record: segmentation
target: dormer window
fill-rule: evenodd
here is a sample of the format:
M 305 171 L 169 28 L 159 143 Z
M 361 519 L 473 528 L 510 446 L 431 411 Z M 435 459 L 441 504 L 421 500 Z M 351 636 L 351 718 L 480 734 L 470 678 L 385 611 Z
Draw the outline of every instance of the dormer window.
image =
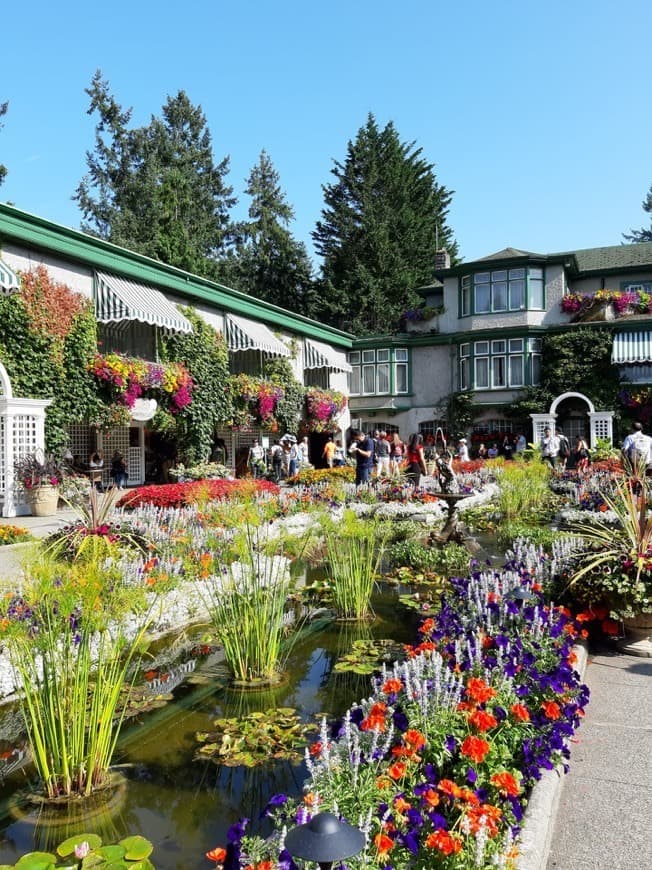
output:
M 544 309 L 543 270 L 539 268 L 521 268 L 489 270 L 461 277 L 460 286 L 460 316 L 522 311 L 528 309 Z

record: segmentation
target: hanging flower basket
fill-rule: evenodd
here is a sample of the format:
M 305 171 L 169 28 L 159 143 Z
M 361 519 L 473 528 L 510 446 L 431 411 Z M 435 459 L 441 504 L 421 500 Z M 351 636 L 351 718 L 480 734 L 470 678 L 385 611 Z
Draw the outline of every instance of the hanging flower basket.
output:
M 274 431 L 278 431 L 278 422 L 274 416 L 279 403 L 285 397 L 283 388 L 274 383 L 244 374 L 238 374 L 231 377 L 228 388 L 232 396 L 234 411 L 234 416 L 232 422 L 233 427 L 239 429 L 248 429 L 252 427 L 261 427 Z
M 336 421 L 346 406 L 346 396 L 340 392 L 325 390 L 311 389 L 306 392 L 306 429 L 311 432 L 334 432 L 337 428 Z
M 156 398 L 173 415 L 179 414 L 192 403 L 193 380 L 187 369 L 181 363 L 155 363 L 114 353 L 104 355 L 98 353 L 89 366 L 89 371 L 106 387 L 108 404 L 116 404 L 132 409 L 139 398 Z

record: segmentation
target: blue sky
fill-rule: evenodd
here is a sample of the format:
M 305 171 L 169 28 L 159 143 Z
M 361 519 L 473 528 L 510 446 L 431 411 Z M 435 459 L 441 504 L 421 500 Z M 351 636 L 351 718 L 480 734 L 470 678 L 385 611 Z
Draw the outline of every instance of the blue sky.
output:
M 28 211 L 76 228 L 81 216 L 70 198 L 85 170 L 85 151 L 92 147 L 95 120 L 87 115 L 87 87 L 95 70 L 100 67 L 119 103 L 134 110 L 133 123 L 142 124 L 159 111 L 167 96 L 182 89 L 205 111 L 217 161 L 230 154 L 230 179 L 245 211 L 244 181 L 263 147 L 269 152 L 296 216 L 292 231 L 307 244 L 323 204 L 321 185 L 328 182 L 334 159 L 344 159 L 347 144 L 372 111 L 381 124 L 393 120 L 403 140 L 416 142 L 435 165 L 438 180 L 455 192 L 449 220 L 466 260 L 509 246 L 544 252 L 621 243 L 622 232 L 650 224 L 640 205 L 652 182 L 649 39 L 652 32 L 652 4 L 647 0 L 548 0 L 544 3 L 476 0 L 397 2 L 353 0 L 255 2 L 116 0 L 108 4 L 30 2 L 8 4 L 3 11 L 3 49 L 0 100 L 11 102 L 0 137 L 0 160 L 9 170 L 0 198 Z

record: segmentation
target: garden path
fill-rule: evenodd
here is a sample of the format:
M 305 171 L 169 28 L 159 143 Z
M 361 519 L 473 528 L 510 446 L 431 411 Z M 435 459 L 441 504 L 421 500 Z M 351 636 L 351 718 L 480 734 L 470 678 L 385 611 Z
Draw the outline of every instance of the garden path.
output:
M 569 774 L 565 777 L 546 870 L 641 870 L 652 867 L 652 834 L 650 824 L 652 817 L 652 659 L 631 657 L 603 648 L 590 657 L 584 678 L 592 693 L 585 717 L 572 749 Z

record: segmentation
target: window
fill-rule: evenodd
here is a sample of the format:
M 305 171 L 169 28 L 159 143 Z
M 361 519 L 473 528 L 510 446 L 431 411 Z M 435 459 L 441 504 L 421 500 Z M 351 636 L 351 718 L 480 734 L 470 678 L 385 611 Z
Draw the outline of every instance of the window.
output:
M 641 281 L 640 280 L 633 282 L 621 282 L 621 290 L 631 292 L 643 293 L 652 295 L 652 281 Z
M 464 317 L 473 314 L 479 314 L 520 311 L 527 309 L 544 309 L 544 287 L 543 270 L 539 268 L 521 268 L 501 269 L 462 276 L 460 283 L 460 316 Z
M 407 348 L 380 348 L 372 350 L 355 351 L 348 353 L 348 360 L 352 367 L 352 371 L 349 376 L 349 395 L 371 395 L 404 394 L 409 392 L 409 360 Z
M 482 390 L 516 388 L 531 384 L 536 384 L 540 382 L 541 339 L 530 339 L 517 338 L 504 340 L 480 341 L 461 344 L 459 348 L 459 385 L 461 390 L 470 389 Z

